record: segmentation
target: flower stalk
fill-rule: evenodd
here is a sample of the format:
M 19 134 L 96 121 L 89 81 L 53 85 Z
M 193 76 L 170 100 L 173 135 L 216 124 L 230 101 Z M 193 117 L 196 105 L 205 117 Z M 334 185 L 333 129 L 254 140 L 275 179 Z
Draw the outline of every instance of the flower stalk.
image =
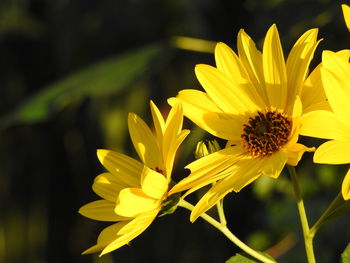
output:
M 296 172 L 295 168 L 296 167 L 287 165 L 288 170 L 290 174 L 293 185 L 295 195 L 299 214 L 304 238 L 304 242 L 308 263 L 314 263 L 316 262 L 314 254 L 313 245 L 313 240 L 314 234 L 310 230 L 306 213 L 302 197 L 299 183 Z
M 262 262 L 267 263 L 275 263 L 277 262 L 273 260 L 268 258 L 262 254 L 253 249 L 247 245 L 238 238 L 227 228 L 226 224 L 226 220 L 223 222 L 219 222 L 207 214 L 203 213 L 199 216 L 202 218 L 221 232 L 232 242 L 245 252 L 256 259 Z M 188 202 L 183 199 L 180 199 L 178 206 L 182 207 L 190 211 L 194 210 L 194 206 Z

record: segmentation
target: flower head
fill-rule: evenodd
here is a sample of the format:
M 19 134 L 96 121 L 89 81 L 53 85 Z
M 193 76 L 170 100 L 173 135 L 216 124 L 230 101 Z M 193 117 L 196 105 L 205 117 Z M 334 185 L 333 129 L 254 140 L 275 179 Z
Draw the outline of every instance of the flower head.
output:
M 349 60 L 350 54 L 350 50 L 344 50 L 336 53 L 329 51 L 323 51 L 321 73 L 322 79 L 321 83 L 324 89 L 331 107 L 332 111 L 320 110 L 312 111 L 304 115 L 301 120 L 302 121 L 301 134 L 318 138 L 331 139 L 320 146 L 316 151 L 314 155 L 314 160 L 316 163 L 335 164 L 341 164 L 350 163 L 350 108 L 349 104 L 350 98 L 350 65 Z M 343 182 L 342 189 L 342 194 L 345 200 L 350 199 L 350 172 L 348 172 Z
M 206 131 L 220 138 L 227 140 L 226 148 L 195 161 L 187 166 L 192 173 L 174 186 L 170 193 L 178 192 L 189 189 L 186 195 L 210 183 L 216 182 L 197 204 L 191 215 L 191 222 L 210 208 L 231 191 L 238 191 L 264 174 L 276 179 L 286 163 L 296 166 L 304 152 L 314 150 L 297 142 L 300 128 L 300 118 L 303 112 L 316 108 L 327 108 L 325 96 L 321 89 L 315 93 L 314 87 L 311 83 L 319 81 L 319 67 L 308 77 L 309 65 L 319 41 L 317 41 L 317 29 L 310 30 L 303 34 L 295 44 L 285 62 L 278 32 L 276 26 L 272 24 L 265 37 L 262 53 L 257 49 L 253 41 L 244 31 L 240 30 L 237 43 L 238 55 L 223 43 L 218 43 L 215 50 L 216 67 L 205 65 L 197 65 L 195 69 L 196 76 L 206 92 L 195 90 L 181 90 L 176 98 L 168 99 L 171 106 L 180 101 L 184 108 L 184 115 Z
M 97 244 L 82 253 L 94 253 L 102 250 L 101 255 L 108 253 L 126 244 L 139 235 L 150 225 L 165 206 L 169 204 L 168 191 L 176 151 L 189 132 L 188 130 L 182 130 L 182 106 L 179 104 L 172 108 L 165 122 L 157 107 L 151 101 L 151 108 L 155 131 L 155 135 L 151 130 L 136 114 L 130 113 L 128 119 L 129 132 L 135 148 L 142 162 L 138 161 L 123 154 L 107 150 L 98 150 L 97 154 L 100 161 L 108 172 L 103 173 L 95 178 L 92 188 L 102 199 L 87 204 L 80 208 L 79 213 L 92 219 L 111 222 L 116 222 L 102 231 L 98 237 Z

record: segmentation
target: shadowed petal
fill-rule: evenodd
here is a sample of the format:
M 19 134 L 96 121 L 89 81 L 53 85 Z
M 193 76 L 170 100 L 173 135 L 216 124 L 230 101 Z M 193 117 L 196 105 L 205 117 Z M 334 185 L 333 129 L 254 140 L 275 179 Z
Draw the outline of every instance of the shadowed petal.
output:
M 269 103 L 265 88 L 265 84 L 264 77 L 262 62 L 262 55 L 260 51 L 256 47 L 255 43 L 243 29 L 241 29 L 238 34 L 237 43 L 238 54 L 240 59 L 246 70 L 249 76 L 250 81 L 251 81 L 258 93 L 263 99 L 266 105 Z
M 140 186 L 140 178 L 144 165 L 134 159 L 127 156 L 123 154 L 108 150 L 100 149 L 96 151 L 98 158 L 104 167 L 111 173 L 116 176 L 117 180 L 125 183 L 131 187 L 135 187 Z
M 155 137 L 150 129 L 142 119 L 135 114 L 129 112 L 128 120 L 128 124 L 130 136 L 132 140 L 134 146 L 140 158 L 145 165 L 152 168 L 161 167 L 163 163 L 162 157 L 159 146 L 155 138 Z
M 129 218 L 119 215 L 114 212 L 115 207 L 115 203 L 104 200 L 98 200 L 87 204 L 83 206 L 79 209 L 79 213 L 86 217 L 96 220 L 103 221 L 115 221 L 128 220 Z
M 95 193 L 99 195 L 101 197 L 109 201 L 114 202 L 115 202 L 120 191 L 124 188 L 128 187 L 130 186 L 126 184 L 119 180 L 118 179 L 117 177 L 110 173 L 105 173 L 98 175 L 94 180 L 93 186 L 92 187 Z
M 318 29 L 311 29 L 304 33 L 298 40 L 294 45 L 292 49 L 289 54 L 286 64 L 287 73 L 288 77 L 288 94 L 287 103 L 293 103 L 295 96 L 300 96 L 300 92 L 307 75 L 309 71 L 309 65 L 313 57 L 315 50 L 317 46 L 320 41 L 316 41 L 317 39 Z
M 301 144 L 297 143 L 287 147 L 286 151 L 288 155 L 288 159 L 287 161 L 288 165 L 295 166 L 297 165 L 301 158 L 305 151 L 306 152 L 313 152 L 316 150 L 315 147 L 307 147 Z
M 204 92 L 193 90 L 182 90 L 176 98 L 172 98 L 168 100 L 170 105 L 174 105 L 177 101 L 182 103 L 185 117 L 186 116 L 189 118 L 200 127 L 205 130 L 217 137 L 222 138 L 227 140 L 238 141 L 240 140 L 240 134 L 242 133 L 243 125 L 246 121 L 247 117 L 243 115 L 233 115 L 228 113 L 224 113 L 216 107 L 213 103 Z
M 259 109 L 256 103 L 249 96 L 245 90 L 245 88 L 240 87 L 239 83 L 234 83 L 234 81 L 228 77 L 223 73 L 215 68 L 208 65 L 197 65 L 195 69 L 196 76 L 201 84 L 208 94 L 211 99 L 224 111 L 228 113 L 235 114 L 241 114 L 247 112 L 254 112 Z

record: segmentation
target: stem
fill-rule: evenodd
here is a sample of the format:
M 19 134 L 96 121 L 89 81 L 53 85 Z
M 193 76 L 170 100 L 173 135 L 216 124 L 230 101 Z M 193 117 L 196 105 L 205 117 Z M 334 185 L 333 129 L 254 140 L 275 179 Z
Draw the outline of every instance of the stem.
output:
M 226 225 L 224 225 L 205 213 L 204 213 L 199 216 L 201 217 L 210 224 L 216 228 L 221 232 L 231 241 L 240 248 L 248 254 L 253 257 L 265 263 L 276 263 L 275 261 L 268 258 L 251 248 L 239 239 L 228 229 Z M 183 199 L 180 199 L 178 206 L 182 207 L 191 211 L 193 210 L 194 206 Z
M 225 226 L 227 225 L 227 221 L 224 213 L 223 204 L 223 199 L 222 199 L 217 203 L 216 207 L 217 205 L 217 208 L 220 220 L 220 223 Z
M 329 216 L 335 212 L 335 208 L 339 206 L 339 202 L 343 202 L 343 198 L 341 192 L 340 192 L 331 203 L 326 210 L 312 227 L 310 230 L 310 235 L 314 236 L 320 227 Z
M 310 230 L 307 218 L 303 201 L 301 194 L 299 183 L 296 172 L 294 167 L 292 166 L 287 165 L 288 170 L 291 176 L 292 181 L 298 209 L 301 224 L 303 232 L 305 247 L 308 263 L 316 263 L 313 248 L 313 236 L 310 232 Z

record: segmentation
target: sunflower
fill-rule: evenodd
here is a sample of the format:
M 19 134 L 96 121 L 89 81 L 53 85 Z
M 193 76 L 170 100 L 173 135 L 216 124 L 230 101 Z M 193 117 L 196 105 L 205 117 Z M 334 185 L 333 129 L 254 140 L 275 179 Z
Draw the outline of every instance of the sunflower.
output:
M 348 29 L 350 32 L 350 7 L 348 6 L 349 5 L 343 4 L 341 5 L 344 17 L 345 22 Z
M 172 108 L 165 122 L 157 107 L 151 101 L 150 105 L 155 129 L 155 135 L 140 117 L 130 112 L 128 119 L 129 132 L 134 146 L 142 162 L 138 161 L 123 154 L 107 150 L 97 150 L 97 157 L 108 172 L 102 173 L 95 178 L 92 188 L 102 199 L 87 204 L 80 208 L 79 213 L 86 217 L 96 220 L 112 222 L 116 222 L 103 230 L 98 237 L 97 244 L 86 250 L 83 254 L 98 252 L 102 250 L 101 255 L 111 252 L 126 244 L 139 235 L 153 222 L 156 217 L 169 203 L 168 192 L 175 155 L 178 148 L 189 132 L 188 130 L 181 130 L 183 118 L 182 106 L 179 104 Z
M 349 62 L 350 50 L 345 50 L 338 52 L 324 51 L 322 57 L 322 64 L 321 73 L 323 86 L 331 107 L 332 111 L 319 110 L 310 112 L 301 117 L 302 126 L 300 133 L 303 135 L 327 139 L 331 140 L 322 144 L 316 151 L 314 155 L 314 162 L 318 163 L 333 164 L 341 164 L 350 163 L 350 125 L 349 121 L 350 117 L 350 108 L 349 104 L 350 98 L 350 64 Z M 350 199 L 350 169 L 344 178 L 342 186 L 342 194 L 345 200 Z
M 169 194 L 188 190 L 185 196 L 206 185 L 216 182 L 197 204 L 191 214 L 191 221 L 195 220 L 231 191 L 237 192 L 247 185 L 263 175 L 275 178 L 279 176 L 285 164 L 296 166 L 305 151 L 311 151 L 315 149 L 297 143 L 300 129 L 300 118 L 303 113 L 316 109 L 326 109 L 328 105 L 323 90 L 317 85 L 311 85 L 320 81 L 320 67 L 318 67 L 308 76 L 310 62 L 318 44 L 317 37 L 318 29 L 312 29 L 304 33 L 295 44 L 285 62 L 277 28 L 273 24 L 268 31 L 265 38 L 262 52 L 258 51 L 252 39 L 241 29 L 238 34 L 238 55 L 223 43 L 217 43 L 215 50 L 216 67 L 205 65 L 196 65 L 195 70 L 196 75 L 205 92 L 194 90 L 181 90 L 176 98 L 169 98 L 170 106 L 179 102 L 183 103 L 184 115 L 200 127 L 212 134 L 227 141 L 225 148 L 195 161 L 185 167 L 191 170 L 191 174 L 173 187 Z

